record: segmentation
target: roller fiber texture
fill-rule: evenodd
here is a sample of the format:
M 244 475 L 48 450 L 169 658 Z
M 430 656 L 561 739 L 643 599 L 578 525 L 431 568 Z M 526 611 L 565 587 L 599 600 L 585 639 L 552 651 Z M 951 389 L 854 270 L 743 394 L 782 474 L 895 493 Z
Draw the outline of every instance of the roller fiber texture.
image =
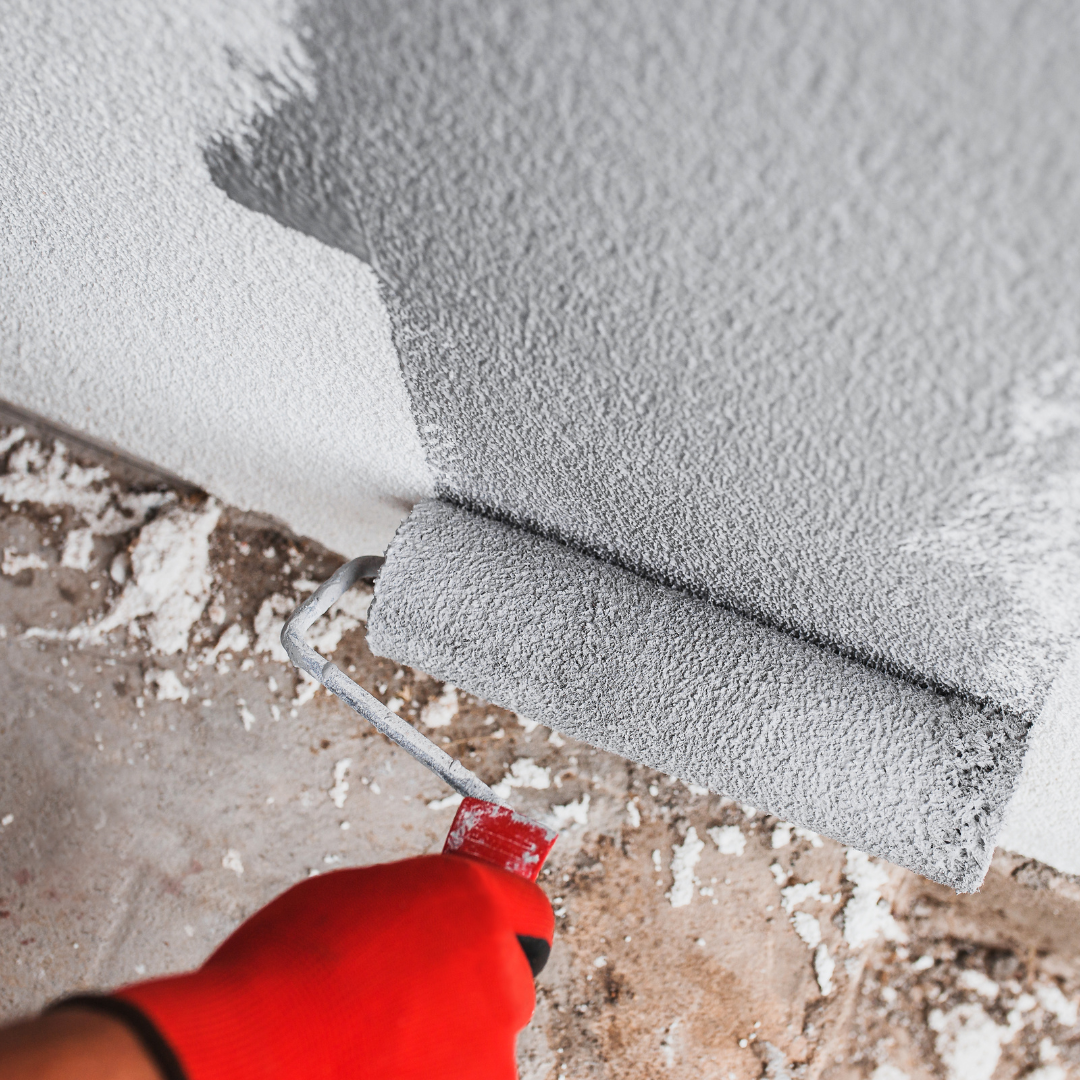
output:
M 1003 807 L 1021 764 L 1026 724 L 877 671 L 729 612 L 502 523 L 435 500 L 417 506 L 390 548 L 369 616 L 369 644 L 375 652 L 434 673 L 566 734 L 731 796 L 962 889 L 978 887 L 992 854 Z

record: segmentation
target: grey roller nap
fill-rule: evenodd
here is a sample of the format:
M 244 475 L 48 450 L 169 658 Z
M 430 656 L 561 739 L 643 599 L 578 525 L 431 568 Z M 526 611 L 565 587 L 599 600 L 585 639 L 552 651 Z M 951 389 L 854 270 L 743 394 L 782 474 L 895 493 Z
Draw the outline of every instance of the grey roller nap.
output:
M 589 557 L 556 543 L 441 502 L 419 506 L 398 533 L 379 577 L 367 627 L 372 651 L 427 670 L 554 729 L 752 804 L 964 890 L 976 889 L 986 872 L 1003 810 L 1021 765 L 1025 723 L 988 715 L 978 705 L 925 690 Z

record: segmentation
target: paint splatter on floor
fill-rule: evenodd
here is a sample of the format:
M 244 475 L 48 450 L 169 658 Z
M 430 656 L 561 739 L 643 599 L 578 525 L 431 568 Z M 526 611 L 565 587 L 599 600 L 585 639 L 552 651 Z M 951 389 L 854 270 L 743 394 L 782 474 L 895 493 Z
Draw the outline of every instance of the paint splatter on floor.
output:
M 292 882 L 325 870 L 438 850 L 460 799 L 285 662 L 276 640 L 284 617 L 341 559 L 268 523 L 153 480 L 114 479 L 92 455 L 0 427 L 0 692 L 0 953 L 5 973 L 0 1006 L 8 1016 L 72 990 L 110 985 L 195 964 L 245 916 Z M 538 981 L 538 1013 L 518 1044 L 522 1080 L 798 1079 L 808 1080 L 1061 1080 L 1080 1076 L 1080 883 L 1029 861 L 999 853 L 981 894 L 963 897 L 797 827 L 596 750 L 367 652 L 362 625 L 371 592 L 358 591 L 314 628 L 325 651 L 361 683 L 531 814 L 557 824 L 563 834 L 540 881 L 556 911 L 558 931 L 551 961 Z M 160 570 L 187 599 L 175 608 L 152 576 Z

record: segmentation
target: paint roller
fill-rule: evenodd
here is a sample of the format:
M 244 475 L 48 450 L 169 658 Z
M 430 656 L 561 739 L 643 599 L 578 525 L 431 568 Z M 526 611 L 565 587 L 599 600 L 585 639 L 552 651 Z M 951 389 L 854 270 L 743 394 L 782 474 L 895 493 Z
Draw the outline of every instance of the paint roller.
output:
M 516 812 L 502 801 L 478 777 L 393 712 L 315 650 L 305 636 L 310 626 L 359 580 L 375 581 L 385 560 L 378 556 L 361 556 L 346 563 L 293 612 L 282 628 L 281 642 L 291 661 L 357 712 L 376 729 L 441 778 L 463 797 L 444 844 L 443 852 L 468 855 L 507 870 L 530 881 L 536 881 L 545 860 L 557 838 L 557 832 Z

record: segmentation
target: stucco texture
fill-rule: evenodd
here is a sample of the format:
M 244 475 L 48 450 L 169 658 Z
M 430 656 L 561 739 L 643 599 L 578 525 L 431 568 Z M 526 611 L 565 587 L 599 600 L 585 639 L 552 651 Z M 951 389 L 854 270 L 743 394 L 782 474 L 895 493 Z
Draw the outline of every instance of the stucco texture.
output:
M 6 3 L 0 73 L 0 398 L 86 433 L 196 483 L 236 506 L 269 514 L 341 551 L 381 550 L 414 500 L 431 492 L 431 480 L 408 405 L 376 277 L 364 263 L 227 200 L 209 178 L 200 147 L 211 134 L 241 125 L 254 108 L 307 83 L 288 9 L 270 0 L 240 5 L 209 0 L 180 4 L 157 0 L 86 4 L 71 0 Z
M 214 178 L 235 200 L 369 261 L 382 279 L 418 424 L 441 497 L 708 601 L 762 624 L 983 710 L 988 728 L 1033 724 L 1080 631 L 1080 369 L 1075 311 L 1080 203 L 1071 133 L 1078 92 L 1077 17 L 1067 6 L 827 5 L 518 3 L 454 5 L 322 0 L 299 15 L 313 85 L 262 112 L 243 136 L 211 139 L 206 154 Z M 1009 757 L 987 771 L 998 818 L 1015 780 Z M 520 675 L 507 665 L 496 700 L 520 690 Z M 762 776 L 783 759 L 758 761 Z

